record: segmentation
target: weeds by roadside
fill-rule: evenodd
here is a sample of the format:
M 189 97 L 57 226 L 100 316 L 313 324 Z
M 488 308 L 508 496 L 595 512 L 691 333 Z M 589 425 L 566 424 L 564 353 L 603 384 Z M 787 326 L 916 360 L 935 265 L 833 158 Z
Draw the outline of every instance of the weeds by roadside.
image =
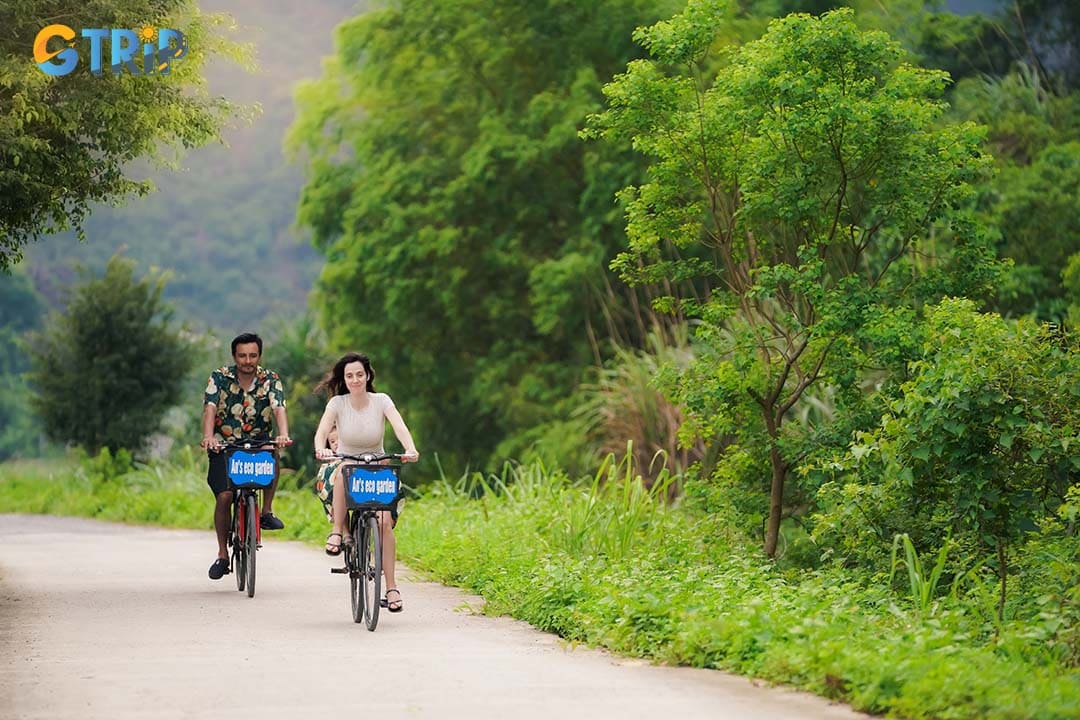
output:
M 646 488 L 624 462 L 609 459 L 589 481 L 577 482 L 542 465 L 507 466 L 498 477 L 471 475 L 431 486 L 419 500 L 410 500 L 398 527 L 399 553 L 415 568 L 485 596 L 487 613 L 512 615 L 565 638 L 663 662 L 728 670 L 806 689 L 866 711 L 910 718 L 1076 719 L 1080 705 L 1080 673 L 1070 660 L 1069 629 L 1053 626 L 1069 616 L 1046 605 L 1038 621 L 1020 612 L 1000 620 L 993 577 L 982 578 L 977 566 L 945 583 L 946 547 L 934 554 L 932 564 L 900 536 L 895 541 L 891 572 L 871 577 L 831 567 L 795 572 L 770 563 L 729 528 L 722 517 L 664 503 L 666 477 Z M 210 530 L 211 506 L 201 454 L 181 451 L 169 462 L 146 467 L 120 457 L 0 465 L 0 512 L 47 513 Z M 288 524 L 281 536 L 320 544 L 328 528 L 320 504 L 308 490 L 290 490 L 284 482 L 274 509 Z

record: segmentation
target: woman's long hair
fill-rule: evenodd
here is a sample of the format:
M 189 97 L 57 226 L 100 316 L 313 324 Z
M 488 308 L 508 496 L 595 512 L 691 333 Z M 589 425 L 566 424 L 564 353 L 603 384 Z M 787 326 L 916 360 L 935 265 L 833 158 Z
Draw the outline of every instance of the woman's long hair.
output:
M 372 393 L 376 392 L 374 384 L 375 372 L 368 357 L 362 354 L 350 351 L 339 359 L 328 374 L 315 388 L 315 392 L 326 390 L 328 397 L 348 394 L 348 389 L 345 383 L 344 376 L 345 367 L 350 363 L 361 362 L 366 374 L 366 390 Z

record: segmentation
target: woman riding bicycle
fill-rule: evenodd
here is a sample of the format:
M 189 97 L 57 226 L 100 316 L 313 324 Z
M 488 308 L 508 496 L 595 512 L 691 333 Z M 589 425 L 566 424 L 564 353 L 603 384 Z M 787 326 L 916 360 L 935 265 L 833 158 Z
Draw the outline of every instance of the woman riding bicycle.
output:
M 408 428 L 388 394 L 375 392 L 375 372 L 368 357 L 351 351 L 337 361 L 327 376 L 315 390 L 326 388 L 330 398 L 316 432 L 314 443 L 316 457 L 321 460 L 333 460 L 335 452 L 328 447 L 328 437 L 335 427 L 338 435 L 338 451 L 342 454 L 384 453 L 383 444 L 385 423 L 388 419 L 403 449 L 402 462 L 415 462 L 419 456 Z M 379 513 L 383 571 L 386 581 L 387 610 L 399 613 L 403 608 L 401 595 L 396 586 L 395 569 L 395 545 L 393 529 L 397 516 L 396 511 Z M 335 556 L 340 554 L 342 543 L 352 541 L 345 533 L 346 505 L 339 461 L 331 463 L 332 471 L 328 482 L 333 514 L 333 528 L 326 541 L 326 554 Z

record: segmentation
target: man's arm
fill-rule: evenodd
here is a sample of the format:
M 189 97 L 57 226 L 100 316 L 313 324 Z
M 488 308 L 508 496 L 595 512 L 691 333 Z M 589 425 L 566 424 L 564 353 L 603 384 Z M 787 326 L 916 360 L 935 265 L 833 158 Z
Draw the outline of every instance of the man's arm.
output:
M 215 444 L 214 432 L 214 428 L 217 411 L 216 405 L 212 403 L 205 403 L 202 421 L 202 437 L 201 446 L 205 449 Z
M 288 446 L 292 443 L 289 432 L 283 383 L 278 375 L 271 371 L 271 379 L 269 399 L 274 417 L 278 435 L 275 441 L 278 447 Z
M 273 408 L 273 412 L 278 433 L 276 441 L 278 445 L 287 445 L 291 444 L 286 409 L 284 405 L 280 405 Z

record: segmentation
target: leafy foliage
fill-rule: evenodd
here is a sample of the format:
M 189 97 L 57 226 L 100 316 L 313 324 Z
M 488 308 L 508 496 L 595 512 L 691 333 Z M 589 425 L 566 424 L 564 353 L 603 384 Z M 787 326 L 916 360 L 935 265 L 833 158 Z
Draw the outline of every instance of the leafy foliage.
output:
M 1002 234 L 1001 254 L 1016 261 L 1014 286 L 1003 291 L 1002 309 L 1016 313 L 1032 310 L 1038 317 L 1060 321 L 1066 315 L 1061 271 L 1080 244 L 1080 142 L 1049 145 L 1038 153 L 1030 165 L 1005 167 L 994 185 L 998 196 L 993 208 L 993 220 Z
M 667 303 L 701 319 L 697 338 L 706 348 L 672 388 L 690 414 L 684 437 L 736 434 L 744 445 L 769 454 L 772 473 L 766 553 L 775 554 L 787 473 L 799 456 L 783 443 L 782 427 L 815 382 L 849 389 L 860 379 L 859 370 L 896 357 L 896 344 L 881 342 L 911 320 L 906 308 L 942 292 L 980 292 L 994 275 L 991 257 L 976 226 L 957 224 L 953 242 L 925 242 L 933 225 L 954 213 L 988 163 L 978 150 L 979 131 L 970 124 L 942 125 L 944 73 L 905 65 L 900 47 L 883 33 L 858 30 L 850 11 L 837 11 L 815 18 L 798 14 L 772 23 L 763 39 L 724 52 L 724 64 L 710 84 L 705 71 L 726 6 L 717 0 L 692 0 L 684 13 L 636 34 L 656 60 L 635 62 L 605 90 L 610 109 L 592 118 L 591 135 L 629 141 L 650 159 L 650 182 L 623 191 L 630 248 L 612 263 L 627 281 L 638 284 L 658 283 L 672 277 L 703 276 L 717 286 L 705 303 L 676 296 Z M 712 257 L 665 260 L 664 248 L 694 248 L 706 247 Z M 668 77 L 666 67 L 681 68 Z
M 186 375 L 192 364 L 192 349 L 182 333 L 171 325 L 171 310 L 161 299 L 166 277 L 155 272 L 136 280 L 134 262 L 116 255 L 101 278 L 87 277 L 84 283 L 75 288 L 65 313 L 52 315 L 43 330 L 30 336 L 32 363 L 31 379 L 37 393 L 32 402 L 41 418 L 45 432 L 56 441 L 80 445 L 95 455 L 99 449 L 140 449 L 143 442 L 159 428 L 166 410 L 178 402 Z
M 167 148 L 194 147 L 218 138 L 225 123 L 236 110 L 226 99 L 207 95 L 202 74 L 204 64 L 213 56 L 234 54 L 238 51 L 216 33 L 217 18 L 202 15 L 192 0 L 166 0 L 150 6 L 133 0 L 110 0 L 89 5 L 58 0 L 17 0 L 3 4 L 0 21 L 5 30 L 0 46 L 0 144 L 3 160 L 0 164 L 0 269 L 7 269 L 20 259 L 23 245 L 44 235 L 69 228 L 80 230 L 93 202 L 117 202 L 130 194 L 146 194 L 149 184 L 132 179 L 130 161 L 138 157 L 168 162 Z M 173 64 L 169 76 L 92 76 L 85 60 L 71 74 L 52 78 L 37 68 L 30 51 L 44 19 L 61 17 L 70 27 L 124 28 L 149 24 L 182 30 L 190 49 L 182 61 Z
M 1008 568 L 1007 551 L 1061 506 L 1068 488 L 1080 474 L 1077 400 L 1080 396 L 1080 366 L 1074 340 L 1026 320 L 1011 324 L 994 314 L 978 314 L 969 300 L 948 300 L 932 310 L 922 357 L 911 364 L 909 379 L 901 385 L 876 431 L 863 434 L 837 468 L 852 468 L 858 475 L 826 488 L 822 498 L 830 508 L 819 520 L 818 537 L 857 555 L 893 533 L 908 533 L 918 549 L 942 547 L 949 534 L 971 558 L 994 554 L 1003 598 Z
M 1067 317 L 1069 327 L 1074 331 L 1080 330 L 1080 252 L 1071 255 L 1065 267 L 1062 271 L 1062 281 L 1068 304 Z
M 554 407 L 574 386 L 598 352 L 588 337 L 606 324 L 599 302 L 607 293 L 604 267 L 623 241 L 618 213 L 611 200 L 615 190 L 636 176 L 639 166 L 626 152 L 581 144 L 576 136 L 585 115 L 599 104 L 601 81 L 636 54 L 629 37 L 636 24 L 656 18 L 658 3 L 647 0 L 509 3 L 493 0 L 397 1 L 339 26 L 336 52 L 322 80 L 299 88 L 300 116 L 290 135 L 291 146 L 309 152 L 309 176 L 298 215 L 326 256 L 316 300 L 332 346 L 363 348 L 392 382 L 391 392 L 410 400 L 410 418 L 424 447 L 437 447 L 449 463 L 482 463 L 505 437 L 556 417 Z M 607 305 L 616 322 L 629 303 Z
M 336 360 L 327 350 L 325 337 L 309 315 L 275 329 L 268 341 L 267 352 L 273 358 L 267 364 L 280 374 L 286 384 L 287 411 L 294 444 L 281 452 L 282 463 L 296 471 L 297 486 L 307 487 L 314 483 L 316 464 L 314 457 L 314 434 L 328 399 L 315 393 L 314 389 Z
M 954 93 L 954 115 L 987 124 L 988 140 L 1001 170 L 980 188 L 978 207 L 986 223 L 996 229 L 998 255 L 1012 259 L 1016 265 L 998 291 L 997 310 L 1016 316 L 1033 311 L 1040 319 L 1061 321 L 1066 314 L 1061 269 L 1080 244 L 1080 229 L 1076 221 L 1080 165 L 1077 142 L 1080 137 L 1080 124 L 1076 120 L 1080 93 L 1065 94 L 1046 84 L 1046 80 L 1034 69 L 1021 63 L 1011 72 L 999 78 L 968 79 L 960 83 Z
M 23 334 L 40 327 L 44 306 L 25 273 L 16 271 L 10 274 L 0 274 L 0 460 L 33 451 L 40 435 L 29 406 L 30 393 L 24 375 L 29 367 L 29 359 L 22 345 Z

